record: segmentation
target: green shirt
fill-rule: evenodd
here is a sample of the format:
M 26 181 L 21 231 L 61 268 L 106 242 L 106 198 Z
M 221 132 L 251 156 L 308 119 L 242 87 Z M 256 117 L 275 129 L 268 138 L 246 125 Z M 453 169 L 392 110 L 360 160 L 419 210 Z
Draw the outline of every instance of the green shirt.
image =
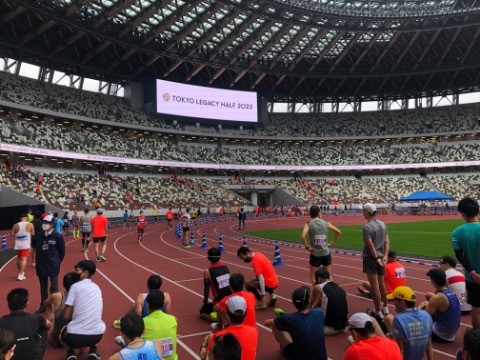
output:
M 145 331 L 142 337 L 143 340 L 161 341 L 162 345 L 162 352 L 161 356 L 162 360 L 177 360 L 178 358 L 176 351 L 177 335 L 177 322 L 174 316 L 167 314 L 160 310 L 157 310 L 144 318 L 145 327 Z
M 457 228 L 453 231 L 452 238 L 452 246 L 454 250 L 460 250 L 462 251 L 472 267 L 478 272 L 480 272 L 480 223 L 476 222 L 474 223 L 467 223 Z M 466 281 L 475 282 L 471 276 L 466 272 L 465 274 Z

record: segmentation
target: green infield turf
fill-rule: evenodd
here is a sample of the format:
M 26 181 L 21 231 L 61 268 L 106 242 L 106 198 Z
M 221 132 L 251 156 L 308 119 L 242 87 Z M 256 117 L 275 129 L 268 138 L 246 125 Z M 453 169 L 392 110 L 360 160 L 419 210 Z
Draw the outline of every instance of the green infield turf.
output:
M 451 245 L 451 236 L 453 229 L 463 224 L 463 220 L 460 219 L 456 220 L 445 220 L 387 224 L 391 245 L 389 246 L 400 254 L 406 254 L 424 257 L 440 257 L 444 255 L 454 255 Z M 363 249 L 362 232 L 362 225 L 356 225 L 354 226 L 337 226 L 342 232 L 342 236 L 335 245 L 336 248 L 340 248 L 360 250 Z M 302 230 L 301 228 L 291 229 L 262 231 L 248 232 L 249 235 L 275 240 L 301 243 L 300 237 Z M 333 238 L 333 234 L 329 234 L 329 239 Z

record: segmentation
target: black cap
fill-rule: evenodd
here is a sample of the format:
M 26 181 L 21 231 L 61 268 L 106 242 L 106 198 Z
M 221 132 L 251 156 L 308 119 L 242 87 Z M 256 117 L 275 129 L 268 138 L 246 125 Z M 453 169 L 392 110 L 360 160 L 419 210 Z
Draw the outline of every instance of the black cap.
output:
M 315 277 L 318 278 L 316 277 L 323 279 L 328 279 L 330 278 L 330 274 L 329 271 L 328 271 L 322 267 L 319 267 L 315 272 Z
M 93 276 L 96 271 L 96 266 L 94 262 L 90 260 L 81 260 L 83 261 L 79 261 L 75 267 L 81 269 L 82 271 L 86 271 L 85 270 L 89 272 L 89 276 Z
M 305 286 L 302 286 L 302 287 L 295 289 L 292 294 L 292 301 L 294 304 L 296 308 L 302 308 L 308 304 L 309 303 L 310 291 L 309 287 Z
M 446 274 L 444 270 L 440 268 L 432 268 L 425 274 L 428 276 L 437 284 L 441 285 L 446 284 L 447 279 Z
M 395 250 L 389 250 L 388 255 L 388 257 L 395 258 L 396 258 L 397 254 Z

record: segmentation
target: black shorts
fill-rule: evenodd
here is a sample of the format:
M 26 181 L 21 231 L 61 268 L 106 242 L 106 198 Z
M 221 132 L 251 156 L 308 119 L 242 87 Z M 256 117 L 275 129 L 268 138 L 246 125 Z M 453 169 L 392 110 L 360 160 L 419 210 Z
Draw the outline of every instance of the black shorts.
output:
M 167 222 L 171 222 L 173 220 L 171 219 L 167 219 Z
M 89 347 L 96 346 L 101 340 L 104 334 L 95 335 L 91 335 L 71 334 L 67 333 L 67 327 L 65 326 L 62 330 L 60 336 L 61 340 L 66 344 L 72 349 L 76 349 L 84 347 Z
M 373 274 L 377 275 L 382 276 L 385 274 L 385 266 L 380 266 L 375 259 L 374 259 L 370 256 L 363 256 L 363 272 L 367 274 Z
M 190 228 L 188 227 L 184 227 L 182 228 L 184 233 L 185 232 L 186 232 L 190 230 Z
M 474 307 L 480 307 L 480 286 L 479 284 L 468 281 L 466 281 L 467 299 L 467 303 L 473 306 Z
M 128 219 L 124 219 L 123 222 L 126 223 L 128 222 Z
M 331 265 L 332 261 L 331 254 L 329 254 L 325 256 L 316 256 L 312 254 L 310 254 L 310 259 L 309 261 L 310 265 L 314 266 L 315 267 L 326 266 Z
M 146 229 L 142 228 L 138 228 L 138 234 L 144 234 L 144 230 Z
M 102 237 L 93 237 L 93 243 L 104 243 L 106 240 L 106 236 Z
M 82 232 L 82 238 L 87 238 L 85 237 L 89 238 L 90 236 L 90 232 Z

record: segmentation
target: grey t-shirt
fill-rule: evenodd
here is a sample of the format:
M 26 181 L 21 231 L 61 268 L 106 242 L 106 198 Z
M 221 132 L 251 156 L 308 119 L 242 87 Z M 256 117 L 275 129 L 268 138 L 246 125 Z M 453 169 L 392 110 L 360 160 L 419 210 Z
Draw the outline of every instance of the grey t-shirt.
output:
M 386 226 L 381 220 L 374 219 L 366 223 L 363 227 L 363 237 L 364 241 L 368 239 L 372 239 L 373 244 L 376 250 L 377 256 L 383 257 L 385 254 L 384 250 L 386 237 L 388 233 Z M 367 256 L 371 257 L 372 255 L 369 251 L 365 241 L 364 245 L 363 256 Z
M 89 215 L 86 215 L 81 217 L 81 222 L 82 224 L 81 229 L 83 233 L 88 233 L 92 231 L 91 224 L 91 218 L 93 218 Z
M 330 254 L 330 250 L 327 245 L 328 241 L 328 226 L 326 221 L 319 219 L 315 219 L 317 220 L 312 220 L 308 222 L 309 229 L 310 245 L 314 249 L 312 253 L 313 255 L 318 257 L 322 256 L 326 256 Z

